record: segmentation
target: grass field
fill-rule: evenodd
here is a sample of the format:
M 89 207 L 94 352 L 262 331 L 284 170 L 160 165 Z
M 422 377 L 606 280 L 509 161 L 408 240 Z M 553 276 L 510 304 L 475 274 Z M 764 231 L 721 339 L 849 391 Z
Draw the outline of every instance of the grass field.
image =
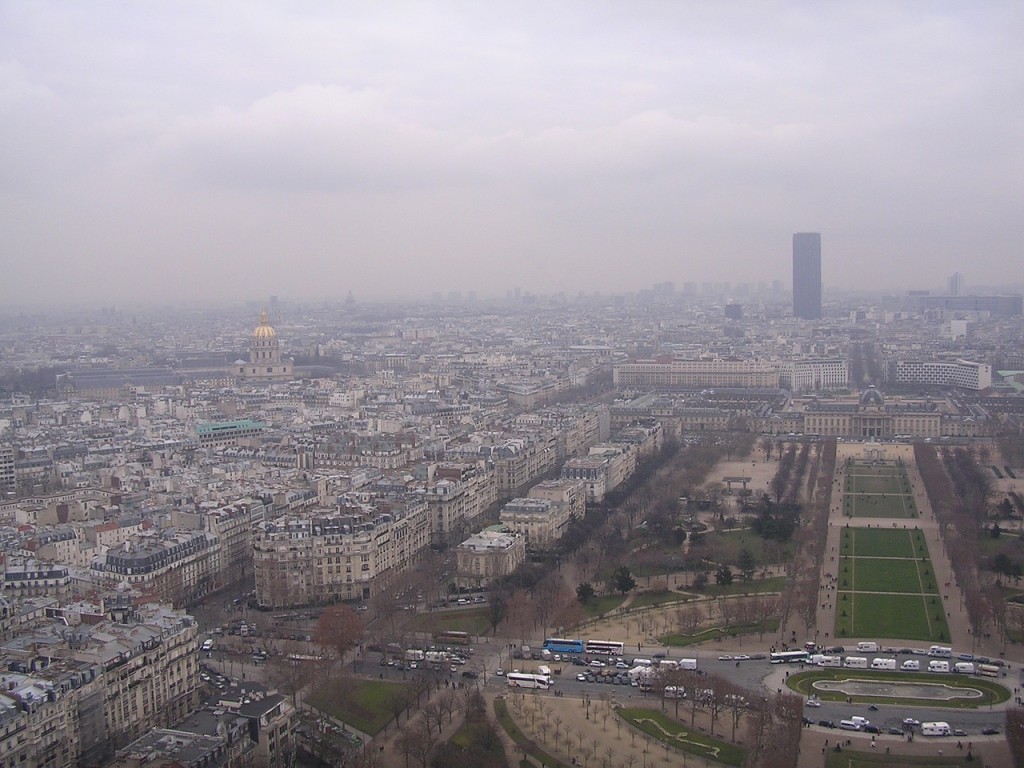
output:
M 841 535 L 840 552 L 841 556 L 908 558 L 927 557 L 927 547 L 923 532 L 919 530 L 907 529 L 873 528 L 844 528 Z
M 861 594 L 840 592 L 837 610 L 835 636 L 840 639 L 846 637 L 865 637 L 886 638 L 940 642 L 948 641 L 950 636 L 947 622 L 941 605 L 931 605 L 930 600 L 939 598 L 912 594 Z
M 945 608 L 939 595 L 923 532 L 911 529 L 844 528 L 841 535 L 835 631 L 835 637 L 870 637 L 945 642 L 950 638 Z
M 729 766 L 741 766 L 744 762 L 746 750 L 736 745 L 710 737 L 701 733 L 655 709 L 622 707 L 615 711 L 627 722 L 660 742 L 700 758 L 707 758 Z
M 427 613 L 418 613 L 411 618 L 408 625 L 411 630 L 426 632 L 453 631 L 465 631 L 474 636 L 491 633 L 487 608 L 474 608 L 472 609 L 444 610 Z
M 846 475 L 843 512 L 848 516 L 859 517 L 916 518 L 918 514 L 913 498 L 910 483 L 902 467 L 877 467 L 865 465 L 853 465 L 848 470 Z
M 396 695 L 406 694 L 412 696 L 412 688 L 406 683 L 346 678 L 339 680 L 332 680 L 320 686 L 307 700 L 312 706 L 370 735 L 376 735 L 394 716 L 390 706 Z
M 934 577 L 927 561 L 885 558 L 856 557 L 842 559 L 844 568 L 849 564 L 852 578 L 852 589 L 858 591 L 909 593 L 937 593 Z M 849 589 L 848 577 L 846 573 L 840 573 L 840 589 Z

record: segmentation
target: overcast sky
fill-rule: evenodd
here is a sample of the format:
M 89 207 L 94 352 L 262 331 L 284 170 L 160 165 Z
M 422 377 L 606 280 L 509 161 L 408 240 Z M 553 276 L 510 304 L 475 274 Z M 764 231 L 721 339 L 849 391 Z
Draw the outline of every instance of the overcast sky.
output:
M 636 290 L 660 281 L 790 281 L 791 234 L 821 231 L 825 285 L 859 288 L 935 287 L 958 269 L 970 284 L 1021 282 L 1024 203 L 1024 2 L 1003 2 L 838 2 L 622 1 L 460 2 L 61 2 L 0 0 L 0 299 L 6 304 L 55 301 L 125 303 L 143 300 L 281 298 L 407 295 L 456 290 L 493 294 L 514 286 L 542 293 Z

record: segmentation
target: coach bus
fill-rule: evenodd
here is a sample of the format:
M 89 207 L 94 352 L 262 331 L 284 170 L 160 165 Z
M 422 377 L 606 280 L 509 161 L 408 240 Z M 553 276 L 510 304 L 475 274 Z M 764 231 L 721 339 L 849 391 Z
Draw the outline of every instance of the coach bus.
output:
M 585 644 L 585 650 L 587 654 L 621 655 L 624 650 L 624 643 L 620 641 L 600 640 L 592 640 L 588 639 Z
M 584 645 L 581 640 L 577 640 L 557 638 L 549 638 L 544 640 L 543 649 L 556 653 L 567 653 L 582 654 L 584 650 Z
M 462 631 L 443 631 L 434 633 L 433 637 L 436 642 L 441 643 L 455 645 L 468 645 L 470 641 L 470 636 L 468 632 Z
M 512 688 L 534 688 L 544 690 L 550 689 L 552 683 L 551 678 L 545 675 L 539 674 L 523 673 L 514 672 L 506 674 L 507 685 Z
M 770 663 L 774 664 L 785 663 L 810 663 L 810 654 L 805 650 L 795 650 L 793 651 L 774 652 L 770 654 Z

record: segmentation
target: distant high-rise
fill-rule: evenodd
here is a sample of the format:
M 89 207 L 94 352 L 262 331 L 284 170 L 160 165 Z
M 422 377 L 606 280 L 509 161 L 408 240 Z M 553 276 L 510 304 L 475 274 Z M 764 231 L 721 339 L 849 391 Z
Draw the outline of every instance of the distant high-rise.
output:
M 957 297 L 963 295 L 963 287 L 964 283 L 962 274 L 959 272 L 954 272 L 948 280 L 948 296 Z
M 821 288 L 821 233 L 795 233 L 793 237 L 793 313 L 795 317 L 803 319 L 819 319 L 822 315 Z

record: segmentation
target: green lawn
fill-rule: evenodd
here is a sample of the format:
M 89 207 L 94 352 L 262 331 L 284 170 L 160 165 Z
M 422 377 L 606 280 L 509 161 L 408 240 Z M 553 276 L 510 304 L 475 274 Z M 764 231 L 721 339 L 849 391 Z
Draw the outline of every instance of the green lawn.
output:
M 869 637 L 944 642 L 948 642 L 950 636 L 944 609 L 937 596 L 927 596 L 908 594 L 872 594 L 840 592 L 838 598 L 835 636 L 838 640 L 847 637 Z
M 730 766 L 741 766 L 745 758 L 746 750 L 736 745 L 707 736 L 655 709 L 639 708 L 619 708 L 616 712 L 628 723 L 663 743 L 699 758 L 706 758 Z
M 904 485 L 900 477 L 890 475 L 888 476 L 857 474 L 847 475 L 846 492 L 856 494 L 899 494 L 909 491 L 909 487 Z
M 390 705 L 396 692 L 404 691 L 412 696 L 412 688 L 406 683 L 348 678 L 332 680 L 318 687 L 308 700 L 312 706 L 325 712 L 365 733 L 374 735 L 384 728 L 394 717 L 393 711 Z
M 625 596 L 618 594 L 613 595 L 604 595 L 596 596 L 582 605 L 585 615 L 589 618 L 594 618 L 607 613 L 612 610 L 620 606 L 625 601 Z
M 697 644 L 720 638 L 754 634 L 758 634 L 762 631 L 760 624 L 750 625 L 734 626 L 727 630 L 721 626 L 715 626 L 703 629 L 691 636 L 677 633 L 662 636 L 658 638 L 659 642 L 667 646 L 678 647 L 683 647 Z M 779 618 L 774 618 L 766 621 L 764 627 L 764 634 L 772 634 L 778 630 Z
M 976 757 L 973 762 L 966 760 L 966 755 L 952 750 L 956 754 L 949 754 L 942 756 L 914 756 L 893 754 L 887 755 L 880 751 L 866 752 L 844 749 L 841 753 L 830 748 L 825 764 L 825 768 L 902 768 L 902 766 L 918 766 L 930 768 L 964 768 L 981 763 Z
M 849 589 L 851 585 L 850 581 L 852 576 L 852 588 L 857 591 L 909 593 L 936 593 L 935 580 L 928 561 L 921 562 L 917 560 L 858 557 L 854 558 L 841 558 L 840 573 L 840 589 Z
M 749 582 L 744 582 L 740 579 L 734 579 L 732 584 L 722 586 L 712 583 L 707 585 L 700 594 L 711 596 L 720 596 L 771 593 L 775 593 L 783 591 L 785 587 L 785 577 L 779 576 L 766 579 L 756 579 Z
M 841 539 L 841 555 L 850 555 L 858 557 L 891 557 L 904 558 L 927 557 L 927 549 L 923 534 L 920 530 L 881 528 L 844 528 Z
M 844 512 L 853 517 L 878 518 L 916 518 L 918 514 L 912 496 L 900 494 L 882 496 L 878 495 L 846 495 Z
M 691 595 L 670 591 L 662 592 L 641 592 L 634 597 L 629 607 L 632 610 L 659 606 L 667 604 L 679 603 L 683 603 L 693 599 Z
M 408 626 L 410 630 L 425 632 L 454 631 L 465 631 L 473 635 L 490 634 L 489 612 L 487 608 L 474 608 L 471 609 L 446 610 L 415 614 L 409 621 Z
M 716 561 L 737 566 L 742 549 L 749 550 L 757 567 L 788 561 L 792 551 L 792 546 L 788 544 L 783 545 L 757 536 L 751 529 L 739 529 L 705 534 L 705 540 Z

